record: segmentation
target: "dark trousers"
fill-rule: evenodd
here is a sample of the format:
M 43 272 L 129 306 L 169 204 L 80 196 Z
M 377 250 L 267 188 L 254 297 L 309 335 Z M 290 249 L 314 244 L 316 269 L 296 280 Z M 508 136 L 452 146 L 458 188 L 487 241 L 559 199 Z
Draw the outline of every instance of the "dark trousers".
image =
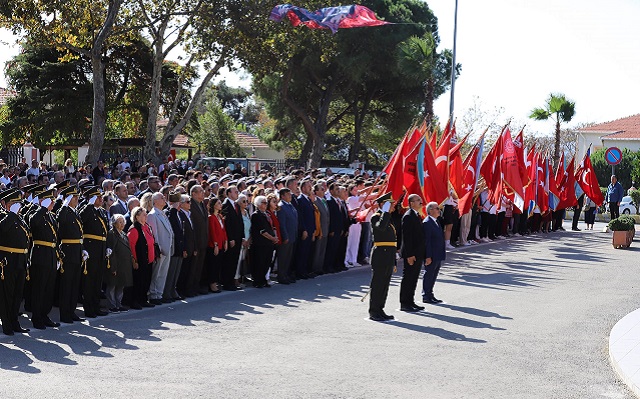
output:
M 251 273 L 254 286 L 262 287 L 267 284 L 266 275 L 271 264 L 271 260 L 273 255 L 274 246 L 261 246 L 255 245 L 251 247 L 252 254 L 251 261 Z
M 582 210 L 582 206 L 581 204 L 577 204 L 579 205 L 575 208 L 572 220 L 572 229 L 576 229 L 578 228 L 578 224 Z
M 496 235 L 497 215 L 493 214 L 489 214 L 488 217 L 488 230 L 487 235 L 488 233 L 488 238 L 493 239 L 495 239 Z
M 503 230 L 503 225 L 505 218 L 506 212 L 499 212 L 497 216 L 496 222 L 495 233 L 493 233 L 497 236 L 498 235 L 503 236 L 501 235 L 506 235 L 504 231 Z
M 22 302 L 24 285 L 26 275 L 25 266 L 23 263 L 22 265 L 9 265 L 5 266 L 3 272 L 4 276 L 4 280 L 0 280 L 0 319 L 2 323 L 3 330 L 10 331 L 16 330 L 20 328 L 18 318 L 20 306 Z
M 478 239 L 478 237 L 476 237 L 476 230 L 479 216 L 477 211 L 472 211 L 472 213 L 469 232 L 468 237 L 465 238 L 468 240 L 474 240 L 474 241 Z
M 106 266 L 103 259 L 96 259 L 92 261 L 90 257 L 87 261 L 86 269 L 87 273 L 85 275 L 83 269 L 82 280 L 83 306 L 85 314 L 94 315 L 100 310 L 100 297 L 102 285 L 102 277 Z
M 234 279 L 240 255 L 242 240 L 236 240 L 234 248 L 229 248 L 227 252 L 226 251 L 222 260 L 221 269 L 220 281 L 225 289 L 231 289 L 235 287 Z
M 337 256 L 340 244 L 340 240 L 341 238 L 339 234 L 335 234 L 332 236 L 327 237 L 327 244 L 325 256 L 323 272 L 330 273 L 335 271 L 338 269 L 337 262 L 338 257 Z
M 610 202 L 609 205 L 611 215 L 611 219 L 614 219 L 619 217 L 620 216 L 619 211 L 619 206 L 617 202 Z
M 290 280 L 291 272 L 290 267 L 292 262 L 292 258 L 294 246 L 294 243 L 290 242 L 280 244 L 277 250 L 278 272 L 278 282 L 286 282 Z
M 424 262 L 423 258 L 417 258 L 413 265 L 410 265 L 405 257 L 404 260 L 403 273 L 400 290 L 400 302 L 401 306 L 410 306 L 415 303 L 414 296 L 421 269 Z
M 395 263 L 395 247 L 376 247 L 373 251 L 371 260 L 372 270 L 372 276 L 370 286 L 370 294 L 369 313 L 372 317 L 382 315 L 388 294 L 390 281 Z
M 487 212 L 482 212 L 480 213 L 481 217 L 481 224 L 479 230 L 480 239 L 481 238 L 487 238 L 488 231 L 489 225 L 489 213 Z
M 441 261 L 435 261 L 430 264 L 425 266 L 425 273 L 423 277 L 423 291 L 422 295 L 424 300 L 430 299 L 434 297 L 433 290 L 441 265 Z
M 40 325 L 49 320 L 49 313 L 53 307 L 54 290 L 56 278 L 56 265 L 55 264 L 32 264 L 30 268 L 30 280 L 32 287 L 31 295 L 32 315 L 31 321 L 35 325 Z
M 187 291 L 187 283 L 190 270 L 194 258 L 193 256 L 189 256 L 183 259 L 178 278 L 177 283 L 177 290 L 179 294 L 184 296 Z
M 133 269 L 133 280 L 132 299 L 132 303 L 141 305 L 148 301 L 148 293 L 151 281 L 152 271 L 152 264 L 144 262 L 138 264 L 138 269 Z
M 206 255 L 207 247 L 202 248 L 198 248 L 197 253 L 194 257 L 193 261 L 190 268 L 188 277 L 187 286 L 187 293 L 193 295 L 198 294 L 201 288 L 201 283 L 204 266 L 205 259 Z
M 206 256 L 205 261 L 205 267 L 207 274 L 207 280 L 208 284 L 221 283 L 221 277 L 223 265 L 225 254 L 220 248 L 218 254 L 219 255 L 214 255 L 214 248 L 208 247 Z
M 61 269 L 60 280 L 60 295 L 59 304 L 60 320 L 70 322 L 75 314 L 79 295 L 81 276 L 81 265 L 78 263 L 64 262 Z
M 370 222 L 361 222 L 361 233 L 359 246 L 358 259 L 359 263 L 363 264 L 365 259 L 370 257 L 370 255 L 372 244 L 372 231 Z
M 309 234 L 306 240 L 304 240 L 301 238 L 297 241 L 296 260 L 296 274 L 299 276 L 306 276 L 310 271 L 310 264 L 312 249 L 312 238 Z
M 528 220 L 529 218 L 527 213 L 522 213 L 524 214 L 520 214 L 519 225 L 519 231 L 521 235 L 527 233 L 528 225 L 527 226 Z M 525 212 L 527 212 L 526 209 Z

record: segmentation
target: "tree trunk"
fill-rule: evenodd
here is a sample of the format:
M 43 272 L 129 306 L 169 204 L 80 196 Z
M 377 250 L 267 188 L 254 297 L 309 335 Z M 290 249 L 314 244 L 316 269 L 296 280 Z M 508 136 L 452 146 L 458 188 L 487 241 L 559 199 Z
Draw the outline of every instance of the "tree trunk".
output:
M 309 166 L 309 168 L 317 168 L 321 166 L 321 162 L 323 157 L 325 142 L 326 132 L 321 133 L 323 134 L 318 134 L 318 137 L 313 142 L 311 156 Z
M 92 130 L 90 139 L 88 152 L 85 161 L 95 167 L 101 154 L 105 136 L 106 126 L 106 99 L 104 73 L 104 65 L 101 52 L 94 49 L 91 53 L 92 72 L 93 82 L 93 99 Z
M 160 26 L 156 35 L 155 35 L 151 89 L 148 108 L 147 127 L 145 137 L 145 144 L 143 154 L 145 162 L 151 161 L 155 163 L 159 161 L 156 150 L 157 128 L 157 122 L 159 111 L 159 106 L 162 78 L 162 69 L 164 58 L 164 34 L 168 21 L 165 19 Z
M 434 102 L 434 78 L 429 78 L 426 83 L 425 88 L 425 99 L 424 108 L 425 106 L 424 116 L 425 120 L 430 127 L 432 123 L 434 116 L 433 104 Z
M 117 15 L 124 0 L 113 0 L 108 7 L 106 18 L 93 43 L 90 52 L 92 67 L 93 89 L 94 99 L 92 121 L 92 129 L 88 153 L 84 161 L 95 167 L 102 151 L 106 128 L 106 103 L 105 80 L 104 76 L 105 68 L 102 56 L 104 43 L 111 32 Z
M 310 157 L 313 145 L 313 138 L 308 134 L 307 133 L 307 138 L 303 147 L 301 151 L 299 162 L 299 166 L 305 166 L 308 164 Z
M 358 104 L 356 99 L 353 115 L 354 115 L 354 143 L 350 151 L 349 156 L 349 162 L 353 162 L 357 160 L 363 161 L 359 158 L 362 138 L 362 132 L 364 124 L 365 119 L 368 114 L 368 109 L 370 104 L 372 100 L 375 89 L 370 89 L 363 99 L 362 109 L 358 109 Z
M 557 117 L 556 124 L 555 138 L 554 157 L 554 167 L 558 168 L 557 167 L 559 163 L 560 157 L 560 134 L 561 136 L 560 122 L 559 117 Z

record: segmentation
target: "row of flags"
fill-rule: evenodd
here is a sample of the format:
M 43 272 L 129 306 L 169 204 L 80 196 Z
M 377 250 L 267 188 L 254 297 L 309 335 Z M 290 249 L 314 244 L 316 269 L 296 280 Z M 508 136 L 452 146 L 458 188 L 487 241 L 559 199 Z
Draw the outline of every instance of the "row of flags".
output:
M 448 123 L 438 144 L 435 130 L 431 135 L 425 122 L 419 127 L 413 127 L 406 133 L 383 171 L 387 176 L 385 191 L 391 191 L 394 198 L 405 197 L 403 205 L 407 205 L 407 194 L 415 193 L 421 196 L 425 204 L 432 201 L 442 204 L 452 192 L 458 197 L 458 206 L 461 216 L 471 210 L 475 194 L 482 188 L 487 187 L 491 204 L 499 204 L 503 196 L 511 200 L 519 212 L 531 215 L 537 205 L 541 213 L 577 206 L 577 200 L 583 193 L 599 205 L 605 202 L 590 159 L 590 149 L 577 166 L 574 157 L 567 163 L 563 154 L 555 172 L 549 156 L 538 151 L 534 146 L 526 151 L 523 138 L 523 129 L 513 138 L 508 125 L 504 127 L 496 142 L 484 157 L 485 131 L 463 160 L 461 150 L 469 135 L 457 142 L 455 127 Z
M 311 29 L 329 29 L 335 34 L 339 29 L 377 26 L 391 24 L 388 22 L 378 19 L 373 11 L 366 7 L 359 5 L 348 5 L 322 8 L 315 11 L 311 11 L 304 8 L 287 4 L 281 4 L 274 7 L 271 12 L 269 19 L 276 22 L 281 22 L 285 17 L 289 18 L 291 24 L 295 27 L 300 25 L 304 25 Z

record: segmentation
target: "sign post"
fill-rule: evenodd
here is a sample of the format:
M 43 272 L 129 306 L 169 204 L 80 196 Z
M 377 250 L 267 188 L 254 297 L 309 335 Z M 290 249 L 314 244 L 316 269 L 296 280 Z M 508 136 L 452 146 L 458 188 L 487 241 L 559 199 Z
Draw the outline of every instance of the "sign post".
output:
M 621 162 L 622 158 L 622 153 L 620 149 L 616 147 L 611 147 L 606 150 L 605 155 L 605 159 L 607 163 L 611 165 L 612 169 L 612 175 L 615 175 L 615 165 L 619 164 Z

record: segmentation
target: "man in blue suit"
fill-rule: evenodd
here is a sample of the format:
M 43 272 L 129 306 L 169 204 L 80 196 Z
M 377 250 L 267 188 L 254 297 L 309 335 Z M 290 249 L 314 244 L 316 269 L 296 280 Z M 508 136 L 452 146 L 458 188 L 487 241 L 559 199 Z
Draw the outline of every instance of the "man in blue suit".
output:
M 296 277 L 299 279 L 306 279 L 315 277 L 315 274 L 309 274 L 310 268 L 313 235 L 315 231 L 315 218 L 314 209 L 309 196 L 311 189 L 311 183 L 308 179 L 300 182 L 300 188 L 301 194 L 297 197 L 298 205 L 298 214 L 299 238 L 296 255 Z
M 427 206 L 427 212 L 428 216 L 423 220 L 423 229 L 426 242 L 425 261 L 425 273 L 423 277 L 423 302 L 434 304 L 443 302 L 436 298 L 433 293 L 433 288 L 439 272 L 442 263 L 446 258 L 446 254 L 444 237 L 444 233 L 437 220 L 440 210 L 436 202 L 430 202 Z
M 282 242 L 277 252 L 278 266 L 278 282 L 281 284 L 288 284 L 295 281 L 294 273 L 289 269 L 292 262 L 293 251 L 298 237 L 298 214 L 296 208 L 291 204 L 292 194 L 289 188 L 280 188 L 279 193 L 280 199 L 278 217 Z

